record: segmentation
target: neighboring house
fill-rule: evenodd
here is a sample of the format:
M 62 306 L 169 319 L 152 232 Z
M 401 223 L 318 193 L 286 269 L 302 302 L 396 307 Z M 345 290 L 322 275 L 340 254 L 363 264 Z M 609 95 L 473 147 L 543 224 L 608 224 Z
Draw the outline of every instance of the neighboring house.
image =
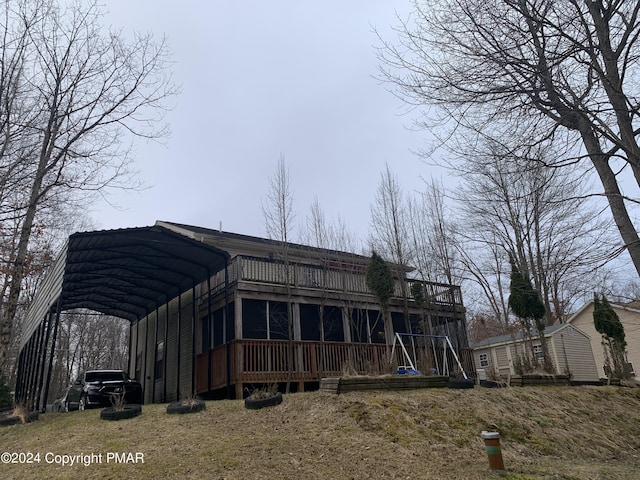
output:
M 571 374 L 571 382 L 595 382 L 599 378 L 595 360 L 589 337 L 582 331 L 569 324 L 561 324 L 552 326 L 546 328 L 544 333 L 550 358 L 553 365 L 553 372 L 557 374 Z M 484 370 L 487 375 L 493 373 L 506 380 L 510 376 L 516 374 L 515 365 L 526 353 L 531 354 L 524 341 L 522 331 L 517 333 L 489 338 L 472 345 L 474 360 L 477 369 Z M 542 351 L 539 338 L 535 335 L 531 340 L 534 353 L 538 358 L 542 358 Z
M 472 355 L 468 347 L 465 316 L 460 287 L 407 279 L 410 267 L 396 265 L 396 292 L 390 303 L 390 320 L 385 326 L 377 299 L 367 289 L 365 275 L 370 257 L 185 225 L 159 221 L 151 227 L 73 234 L 35 296 L 24 325 L 18 368 L 17 397 L 45 405 L 60 313 L 80 307 L 130 320 L 129 373 L 143 383 L 146 402 L 165 402 L 193 394 L 217 397 L 242 396 L 246 386 L 291 381 L 294 391 L 316 386 L 322 377 L 341 375 L 346 365 L 360 373 L 388 367 L 393 333 L 425 333 L 448 336 L 468 373 L 473 371 Z M 421 306 L 401 292 L 410 292 L 414 282 L 424 286 L 427 301 Z M 452 357 L 449 371 L 456 370 Z
M 640 376 L 640 302 L 623 303 L 609 303 L 617 314 L 623 326 L 625 334 L 625 339 L 627 343 L 627 360 L 630 364 L 630 369 L 636 376 Z M 589 336 L 591 340 L 591 346 L 594 354 L 600 378 L 608 377 L 604 368 L 605 362 L 604 349 L 602 343 L 602 335 L 595 328 L 593 313 L 593 301 L 590 301 L 568 319 L 568 323 L 578 328 Z

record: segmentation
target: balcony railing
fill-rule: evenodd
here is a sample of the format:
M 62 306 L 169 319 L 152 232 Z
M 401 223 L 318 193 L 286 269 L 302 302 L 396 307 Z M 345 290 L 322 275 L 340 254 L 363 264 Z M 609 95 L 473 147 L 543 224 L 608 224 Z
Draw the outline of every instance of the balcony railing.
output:
M 365 272 L 361 266 L 346 266 L 329 262 L 323 267 L 315 265 L 292 263 L 287 267 L 283 262 L 261 258 L 244 256 L 237 256 L 232 259 L 228 269 L 228 281 L 230 285 L 240 281 L 261 284 L 283 285 L 290 283 L 294 288 L 322 290 L 327 292 L 372 295 L 366 285 Z M 411 285 L 418 282 L 424 286 L 425 300 L 427 304 L 438 305 L 462 305 L 461 291 L 459 286 L 414 280 L 406 280 L 406 291 L 411 299 Z M 216 293 L 223 290 L 225 282 L 224 270 L 212 277 L 212 292 Z M 402 285 L 400 280 L 395 281 L 395 294 L 396 298 L 402 298 Z M 202 292 L 201 299 L 206 299 L 206 292 Z
M 289 380 L 293 382 L 319 382 L 322 377 L 342 376 L 346 366 L 360 374 L 391 371 L 390 357 L 391 346 L 380 344 L 321 342 L 254 340 L 233 340 L 229 346 L 229 353 L 226 345 L 216 347 L 209 352 L 198 355 L 196 359 L 196 390 L 198 394 L 232 385 L 255 384 L 285 382 Z M 471 374 L 473 370 L 473 362 L 471 350 L 464 349 L 457 352 L 466 374 Z M 406 365 L 401 350 L 396 348 L 393 365 Z M 454 360 L 449 349 L 447 353 L 447 372 L 455 372 Z M 442 352 L 434 352 L 436 358 L 440 354 L 439 373 L 443 374 Z M 227 358 L 230 362 L 228 371 L 229 379 L 227 383 Z

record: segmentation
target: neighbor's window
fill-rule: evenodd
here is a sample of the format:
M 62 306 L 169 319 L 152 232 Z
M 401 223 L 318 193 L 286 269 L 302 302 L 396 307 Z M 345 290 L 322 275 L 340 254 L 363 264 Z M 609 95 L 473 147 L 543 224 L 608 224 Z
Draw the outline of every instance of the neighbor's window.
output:
M 543 358 L 543 354 L 541 345 L 537 344 L 539 345 L 534 345 L 533 348 L 534 357 L 539 360 Z
M 480 366 L 483 367 L 488 367 L 489 365 L 488 358 L 488 354 L 486 353 L 481 353 L 480 355 L 479 353 Z

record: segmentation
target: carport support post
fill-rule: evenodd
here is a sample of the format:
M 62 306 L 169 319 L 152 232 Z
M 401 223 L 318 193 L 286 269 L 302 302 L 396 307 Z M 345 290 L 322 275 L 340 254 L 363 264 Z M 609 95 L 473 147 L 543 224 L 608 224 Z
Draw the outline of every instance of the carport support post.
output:
M 195 316 L 192 315 L 191 328 L 191 387 L 190 391 L 194 393 L 196 384 L 195 381 L 196 354 L 196 325 Z
M 51 379 L 51 369 L 53 365 L 53 354 L 55 350 L 56 341 L 55 340 L 55 335 L 58 329 L 57 316 L 55 320 L 53 320 L 54 313 L 50 307 L 47 317 L 49 318 L 47 325 L 47 337 L 44 343 L 45 345 L 44 354 L 45 358 L 42 364 L 42 370 L 40 384 L 40 390 L 42 390 L 42 384 L 44 381 L 44 392 L 38 397 L 42 399 L 42 411 L 44 414 L 47 410 L 47 398 L 49 395 L 49 382 Z M 49 344 L 49 339 L 51 336 L 51 332 L 52 322 L 55 326 L 54 327 L 53 339 L 51 341 L 51 352 L 49 355 L 49 368 L 47 368 L 47 378 L 45 382 L 44 370 L 46 363 L 47 365 L 46 357 Z
M 226 346 L 226 354 L 227 398 L 232 399 L 230 380 L 231 376 L 231 362 L 230 339 L 228 336 L 228 304 L 228 287 L 229 283 L 228 278 L 228 260 L 225 264 L 225 301 L 223 315 L 223 335 Z M 238 281 L 239 277 L 237 277 Z M 237 292 L 236 297 L 237 299 Z
M 211 373 L 212 351 L 214 344 L 211 340 L 213 333 L 212 303 L 211 298 L 211 272 L 208 271 L 207 284 L 207 321 L 209 324 L 209 339 L 207 339 L 206 345 L 208 346 L 207 359 L 207 389 L 210 393 L 212 384 L 211 377 Z
M 159 307 L 156 307 L 155 318 L 154 343 L 153 348 L 154 352 L 153 357 L 153 367 L 152 392 L 151 403 L 155 403 L 155 394 L 156 374 L 157 352 L 158 333 L 159 319 Z
M 46 413 L 46 399 L 43 399 L 43 389 L 45 381 L 45 369 L 47 357 L 47 353 L 50 336 L 51 338 L 52 318 L 53 314 L 50 308 L 45 318 L 46 328 L 42 351 L 42 357 L 38 379 L 38 394 L 36 402 L 35 411 L 40 410 L 40 401 L 43 400 L 42 413 Z
M 177 321 L 177 360 L 176 371 L 177 369 L 176 378 L 176 401 L 179 401 L 181 398 L 180 384 L 181 368 L 181 338 L 182 334 L 181 329 L 181 324 L 182 324 L 180 311 L 179 310 Z
M 169 304 L 167 301 L 165 312 L 164 340 L 163 359 L 163 402 L 167 402 L 167 368 L 168 338 L 169 316 Z M 181 315 L 181 297 L 179 294 L 178 299 L 178 319 Z M 175 399 L 180 401 L 180 398 Z
M 25 400 L 27 407 L 33 407 L 33 403 L 35 396 L 36 382 L 37 384 L 36 375 L 37 368 L 38 348 L 42 332 L 41 324 L 36 330 L 30 340 L 31 346 L 30 350 L 28 390 Z
M 37 395 L 34 410 L 39 411 L 41 400 L 44 383 L 45 364 L 46 364 L 48 346 L 50 335 L 51 335 L 52 315 L 50 310 L 43 320 L 42 327 L 43 331 L 42 335 L 40 348 L 39 369 L 37 377 Z
M 24 353 L 23 357 L 24 363 L 22 389 L 20 400 L 20 404 L 25 404 L 28 396 L 30 385 L 30 375 L 32 362 L 31 361 L 31 357 L 33 341 L 35 331 L 25 345 L 23 352 Z
M 52 340 L 50 356 L 46 382 L 45 387 L 44 395 L 44 399 L 45 409 L 47 402 L 48 398 L 51 379 L 53 366 L 53 361 L 55 349 L 57 338 L 57 334 L 59 326 L 60 312 L 60 298 L 58 298 L 58 302 L 56 303 L 55 316 L 55 322 Z
M 133 369 L 135 375 L 131 376 L 143 384 L 145 379 L 138 378 L 141 376 L 138 374 L 138 364 L 139 340 L 140 320 L 139 316 L 136 323 L 136 332 L 135 347 Z M 131 329 L 134 327 L 132 323 L 130 331 L 130 341 L 131 339 Z M 131 350 L 129 350 L 129 354 L 131 357 Z M 142 365 L 140 365 L 140 370 L 142 369 Z
M 146 392 L 148 391 L 147 384 L 147 369 L 148 347 L 148 338 L 149 316 L 147 313 L 145 324 L 145 342 L 143 358 L 143 378 L 142 380 L 144 387 L 143 395 L 146 396 Z M 143 402 L 144 404 L 144 397 Z
M 23 382 L 22 378 L 24 366 L 24 351 L 25 350 L 21 349 L 18 356 L 18 365 L 16 374 L 15 397 L 16 401 L 19 402 L 22 394 L 21 391 Z
M 20 394 L 19 398 L 17 399 L 20 403 L 24 403 L 26 398 L 28 385 L 29 361 L 29 354 L 31 342 L 31 339 L 29 339 L 22 350 L 23 366 Z

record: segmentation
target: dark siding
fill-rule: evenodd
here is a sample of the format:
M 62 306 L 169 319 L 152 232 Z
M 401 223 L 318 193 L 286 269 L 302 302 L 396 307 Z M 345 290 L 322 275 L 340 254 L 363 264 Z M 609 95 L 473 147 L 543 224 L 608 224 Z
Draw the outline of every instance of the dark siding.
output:
M 169 401 L 173 400 L 176 394 L 175 389 L 178 374 L 177 369 L 178 333 L 178 299 L 176 298 L 169 303 L 169 312 L 167 326 L 167 343 L 165 347 L 166 377 L 163 380 L 161 387 L 166 388 L 166 396 L 161 401 Z M 160 311 L 161 319 L 166 316 L 166 305 Z M 187 319 L 191 319 L 190 315 Z M 183 351 L 180 355 L 184 355 Z M 164 391 L 160 393 L 164 395 Z
M 193 328 L 193 318 L 191 293 L 189 293 L 186 301 L 183 297 L 183 314 L 181 324 L 181 330 L 182 332 L 180 346 L 181 353 L 180 374 L 180 388 L 182 396 L 189 395 L 193 393 L 195 385 L 192 385 L 192 367 L 194 359 L 193 352 L 192 336 Z

